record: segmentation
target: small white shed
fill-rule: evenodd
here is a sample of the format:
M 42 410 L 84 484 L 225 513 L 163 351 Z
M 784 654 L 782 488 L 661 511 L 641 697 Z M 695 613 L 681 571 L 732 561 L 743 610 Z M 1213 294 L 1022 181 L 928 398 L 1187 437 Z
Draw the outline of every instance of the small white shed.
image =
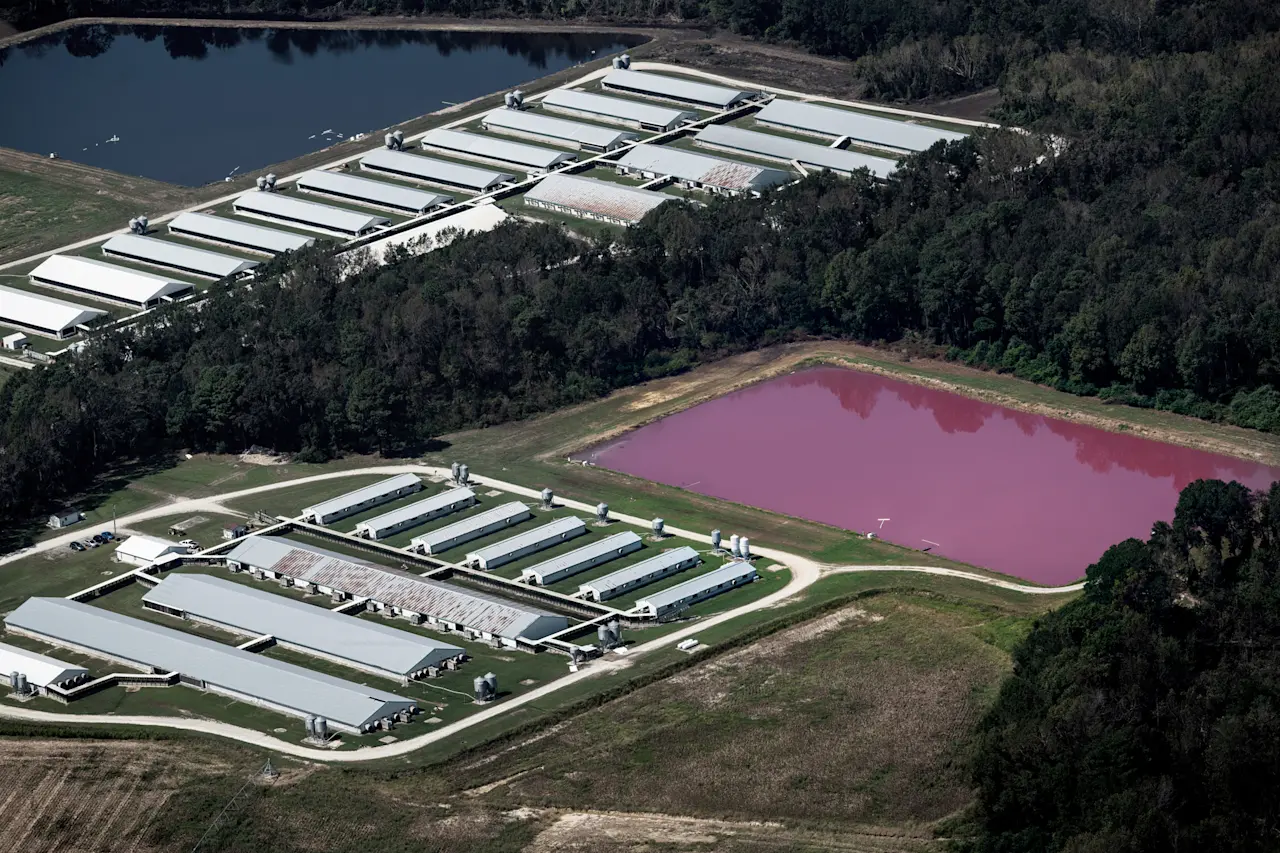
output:
M 52 514 L 49 518 L 47 524 L 50 528 L 59 529 L 73 525 L 83 520 L 84 516 L 79 511 L 71 509 L 65 509 Z
M 3 337 L 3 348 L 6 350 L 19 351 L 29 346 L 29 339 L 24 333 L 16 332 Z
M 188 553 L 188 548 L 177 543 L 155 537 L 140 535 L 133 535 L 124 540 L 115 550 L 113 560 L 141 566 L 148 566 L 167 555 Z

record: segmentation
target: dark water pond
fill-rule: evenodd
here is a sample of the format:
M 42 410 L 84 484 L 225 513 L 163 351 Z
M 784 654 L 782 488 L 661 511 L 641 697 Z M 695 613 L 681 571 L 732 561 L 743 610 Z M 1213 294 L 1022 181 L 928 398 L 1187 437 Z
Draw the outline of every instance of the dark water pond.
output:
M 610 34 L 519 34 L 373 30 L 257 29 L 138 26 L 84 26 L 0 51 L 0 145 L 41 154 L 54 153 L 79 162 L 184 185 L 202 184 L 315 151 L 346 138 L 510 87 L 637 44 L 640 38 Z
M 1199 478 L 1233 479 L 1257 490 L 1280 478 L 1280 469 L 997 407 L 956 395 L 840 368 L 814 368 L 751 387 L 655 422 L 585 455 L 601 466 L 713 496 L 858 531 L 874 531 L 888 540 L 1045 584 L 1071 583 L 1112 544 L 1129 537 L 1147 538 L 1153 521 L 1171 519 L 1180 489 Z

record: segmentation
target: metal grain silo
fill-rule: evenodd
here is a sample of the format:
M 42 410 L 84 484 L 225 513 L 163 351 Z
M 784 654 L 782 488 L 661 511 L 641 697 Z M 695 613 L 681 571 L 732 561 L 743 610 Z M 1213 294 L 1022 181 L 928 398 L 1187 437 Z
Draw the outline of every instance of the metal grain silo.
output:
M 742 537 L 739 542 L 739 546 L 740 556 L 745 559 L 750 559 L 750 540 L 746 537 Z
M 652 520 L 651 524 L 651 528 L 654 535 L 659 537 L 663 535 L 665 526 L 664 518 L 658 517 Z
M 711 533 L 711 542 L 714 549 L 719 549 L 722 541 L 722 532 L 718 529 L 713 529 Z
M 730 536 L 730 552 L 735 557 L 740 556 L 740 537 L 736 533 Z
M 596 508 L 596 515 L 598 520 L 602 522 L 607 521 L 609 516 L 609 507 L 607 503 L 600 502 Z

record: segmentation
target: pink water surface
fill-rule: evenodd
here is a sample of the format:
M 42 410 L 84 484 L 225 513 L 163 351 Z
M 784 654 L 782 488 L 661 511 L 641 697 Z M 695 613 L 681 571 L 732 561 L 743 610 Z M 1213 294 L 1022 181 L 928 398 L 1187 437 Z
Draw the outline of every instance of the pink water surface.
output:
M 1280 469 L 1002 408 L 959 396 L 852 370 L 825 367 L 806 370 L 736 392 L 666 418 L 588 452 L 584 457 L 600 466 L 712 496 L 857 531 L 875 531 L 885 539 L 1044 584 L 1075 581 L 1112 544 L 1129 537 L 1147 538 L 1155 520 L 1171 520 L 1181 488 L 1199 478 L 1233 479 L 1257 490 L 1280 478 Z

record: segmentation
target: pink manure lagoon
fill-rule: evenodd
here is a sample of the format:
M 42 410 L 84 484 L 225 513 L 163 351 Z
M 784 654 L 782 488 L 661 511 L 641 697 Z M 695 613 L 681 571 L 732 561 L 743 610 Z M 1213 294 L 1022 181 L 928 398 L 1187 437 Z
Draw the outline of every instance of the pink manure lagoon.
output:
M 577 456 L 607 468 L 726 500 L 861 532 L 873 531 L 886 540 L 1050 586 L 1077 581 L 1110 545 L 1130 537 L 1147 538 L 1154 521 L 1172 519 L 1180 489 L 1200 478 L 1235 480 L 1257 490 L 1280 478 L 1280 469 L 995 406 L 952 394 L 842 368 L 821 367 L 768 381 L 672 415 Z

